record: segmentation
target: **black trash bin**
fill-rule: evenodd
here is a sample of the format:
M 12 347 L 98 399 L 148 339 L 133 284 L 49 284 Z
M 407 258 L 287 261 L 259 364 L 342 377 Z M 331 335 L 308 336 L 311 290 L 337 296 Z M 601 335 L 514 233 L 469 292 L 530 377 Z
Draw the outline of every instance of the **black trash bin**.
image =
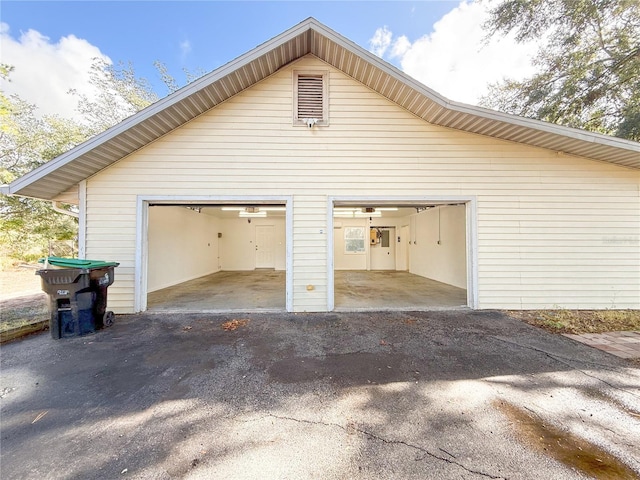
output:
M 43 269 L 36 272 L 41 278 L 43 291 L 49 295 L 50 323 L 51 336 L 55 339 L 85 335 L 107 326 L 112 326 L 114 319 L 114 313 L 106 311 L 107 299 L 107 288 L 114 282 L 114 269 L 119 263 L 89 260 L 69 259 L 57 257 L 50 257 L 40 261 L 56 267 Z
M 96 328 L 98 329 L 112 325 L 115 317 L 113 311 L 106 311 L 107 301 L 107 288 L 114 282 L 114 268 L 119 264 L 114 264 L 106 266 L 93 268 L 89 269 L 90 287 L 94 295 L 93 311 Z

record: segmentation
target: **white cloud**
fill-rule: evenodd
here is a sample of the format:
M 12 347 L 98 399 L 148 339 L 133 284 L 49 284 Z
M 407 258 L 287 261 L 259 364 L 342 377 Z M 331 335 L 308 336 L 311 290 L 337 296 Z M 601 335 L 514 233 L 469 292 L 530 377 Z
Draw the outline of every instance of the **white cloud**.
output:
M 537 50 L 537 43 L 517 44 L 512 37 L 500 38 L 493 38 L 486 44 L 484 40 L 486 33 L 481 27 L 488 17 L 487 11 L 492 2 L 464 1 L 434 24 L 434 31 L 412 42 L 404 35 L 391 39 L 390 58 L 397 58 L 402 70 L 449 99 L 466 103 L 477 104 L 480 97 L 488 93 L 488 85 L 506 78 L 523 78 L 536 71 L 530 63 Z
M 378 56 L 383 56 L 387 49 L 390 45 L 392 40 L 392 32 L 386 27 L 388 26 L 383 26 L 375 31 L 374 35 L 369 41 L 369 48 L 371 52 Z
M 390 54 L 391 57 L 401 57 L 406 54 L 406 53 L 411 47 L 411 42 L 406 36 L 402 35 L 396 39 L 393 43 L 392 50 Z
M 186 57 L 191 51 L 192 49 L 191 45 L 189 40 L 185 40 L 181 42 L 180 43 L 179 45 L 180 49 L 182 58 Z
M 17 94 L 24 100 L 37 106 L 39 114 L 56 114 L 68 118 L 79 118 L 75 109 L 77 102 L 68 92 L 71 88 L 90 97 L 96 94 L 95 88 L 89 84 L 89 72 L 94 58 L 100 58 L 109 63 L 112 61 L 101 52 L 99 48 L 84 40 L 71 35 L 63 37 L 57 42 L 52 42 L 49 38 L 34 30 L 21 33 L 20 38 L 13 38 L 10 34 L 9 25 L 3 22 L 0 26 L 0 43 L 2 47 L 2 62 L 16 67 L 10 75 L 10 82 L 2 81 L 2 90 L 7 94 Z

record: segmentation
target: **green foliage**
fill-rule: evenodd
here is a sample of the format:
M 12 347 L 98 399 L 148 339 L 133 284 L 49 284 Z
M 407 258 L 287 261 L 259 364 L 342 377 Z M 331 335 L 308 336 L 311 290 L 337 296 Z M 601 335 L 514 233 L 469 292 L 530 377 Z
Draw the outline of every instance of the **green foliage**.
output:
M 503 0 L 491 10 L 491 16 L 485 27 L 490 35 L 505 35 L 513 31 L 518 42 L 541 39 L 542 45 L 534 62 L 538 72 L 530 78 L 520 81 L 506 80 L 491 87 L 490 94 L 482 99 L 483 104 L 504 111 L 556 123 L 640 141 L 640 3 L 636 0 Z
M 96 58 L 90 70 L 90 82 L 96 89 L 98 94 L 93 98 L 72 89 L 68 92 L 77 98 L 77 108 L 92 135 L 100 133 L 158 100 L 147 80 L 136 76 L 133 66 L 121 63 L 116 66 L 107 63 L 103 60 Z M 168 81 L 171 77 L 167 74 L 163 80 Z
M 80 142 L 86 137 L 85 129 L 71 121 L 55 117 L 36 118 L 35 107 L 16 97 L 7 97 L 0 91 L 0 182 L 5 184 L 25 174 Z M 39 257 L 46 253 L 50 239 L 65 240 L 76 237 L 77 224 L 74 218 L 54 212 L 48 202 L 29 198 L 1 196 L 0 201 L 0 238 L 3 255 L 28 260 Z
M 8 80 L 10 73 L 10 72 L 14 70 L 13 66 L 1 63 L 0 64 L 0 79 L 7 80 Z
M 114 67 L 96 59 L 91 70 L 91 82 L 99 94 L 93 98 L 70 91 L 77 99 L 82 121 L 75 121 L 55 116 L 38 117 L 36 107 L 15 96 L 8 97 L 0 90 L 0 183 L 6 184 L 24 175 L 145 107 L 158 99 L 145 80 L 137 78 L 131 65 Z M 74 218 L 54 211 L 49 202 L 30 198 L 4 196 L 0 197 L 0 254 L 23 260 L 32 260 L 47 254 L 50 240 L 68 240 L 77 237 L 77 222 Z M 10 82 L 11 65 L 0 64 L 0 79 Z M 73 209 L 69 204 L 62 208 Z
M 52 210 L 50 203 L 36 199 L 19 197 L 3 197 L 0 201 L 1 216 L 0 214 L 0 237 L 3 247 L 2 255 L 27 261 L 32 261 L 47 254 L 50 240 L 70 240 L 75 238 L 77 234 L 77 223 L 75 219 L 69 216 L 58 213 Z
M 173 93 L 182 87 L 180 87 L 175 79 L 169 72 L 165 64 L 159 61 L 155 61 L 154 65 L 159 74 L 162 81 L 168 90 L 169 94 Z M 206 74 L 206 72 L 201 69 L 197 69 L 194 73 L 183 67 L 183 72 L 185 76 L 187 85 Z

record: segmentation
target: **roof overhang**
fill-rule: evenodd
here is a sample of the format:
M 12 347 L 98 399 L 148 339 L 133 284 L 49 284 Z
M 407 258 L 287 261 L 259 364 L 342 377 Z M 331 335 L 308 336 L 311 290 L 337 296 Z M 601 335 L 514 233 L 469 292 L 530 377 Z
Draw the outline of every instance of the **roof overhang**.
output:
M 388 63 L 310 17 L 292 28 L 157 102 L 2 188 L 2 193 L 52 200 L 78 183 L 276 72 L 284 66 L 308 54 L 312 54 L 389 99 L 429 123 L 606 162 L 629 168 L 640 169 L 640 143 L 512 115 L 448 100 Z

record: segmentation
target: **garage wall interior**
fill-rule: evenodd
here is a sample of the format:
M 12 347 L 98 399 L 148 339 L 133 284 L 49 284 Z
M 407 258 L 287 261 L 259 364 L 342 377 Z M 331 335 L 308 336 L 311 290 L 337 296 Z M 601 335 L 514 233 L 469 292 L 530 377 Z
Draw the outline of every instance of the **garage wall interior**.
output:
M 467 289 L 466 205 L 441 205 L 430 207 L 400 207 L 395 211 L 382 211 L 380 217 L 346 218 L 341 216 L 340 209 L 334 211 L 334 270 L 389 270 L 404 271 L 461 288 Z M 347 247 L 351 235 L 359 233 L 360 229 L 364 229 L 366 239 L 362 250 Z M 386 229 L 392 237 L 390 247 L 385 247 L 381 235 Z M 384 250 L 391 248 L 391 260 L 383 263 L 379 261 L 380 249 L 383 256 L 388 254 Z M 364 209 L 355 208 L 358 213 Z
M 184 205 L 150 205 L 148 211 L 148 259 L 147 292 L 152 292 L 221 271 L 249 271 L 258 268 L 270 268 L 276 270 L 286 270 L 286 240 L 284 212 L 274 214 L 269 218 L 239 218 L 237 211 L 225 212 L 219 207 L 203 205 L 194 206 Z M 256 235 L 261 235 L 265 242 L 259 246 L 267 252 L 259 251 L 256 241 Z

